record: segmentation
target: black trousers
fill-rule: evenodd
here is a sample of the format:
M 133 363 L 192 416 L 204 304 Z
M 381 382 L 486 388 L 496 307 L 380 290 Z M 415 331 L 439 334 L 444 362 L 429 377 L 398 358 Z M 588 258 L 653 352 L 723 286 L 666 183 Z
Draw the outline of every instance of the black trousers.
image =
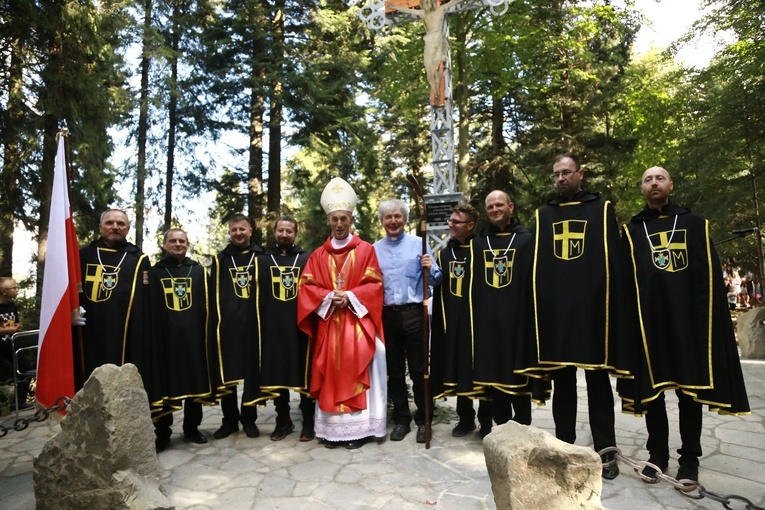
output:
M 221 409 L 223 416 L 223 425 L 233 425 L 240 421 L 243 424 L 254 424 L 257 418 L 257 406 L 242 406 L 240 411 L 238 405 L 237 386 L 231 387 L 232 393 L 221 398 Z
M 585 370 L 588 403 L 589 421 L 595 450 L 599 451 L 607 447 L 616 446 L 615 433 L 614 399 L 608 372 L 604 370 Z M 562 369 L 552 371 L 553 390 L 552 401 L 552 409 L 557 439 L 573 444 L 576 441 L 577 388 L 576 367 L 566 367 Z
M 506 393 L 496 389 L 492 389 L 492 393 L 493 403 L 492 407 L 494 420 L 498 425 L 506 423 L 511 420 L 524 425 L 531 425 L 531 399 L 529 395 L 515 395 Z
M 406 381 L 406 369 L 408 365 L 410 379 L 412 380 L 414 401 L 417 407 L 414 420 L 417 425 L 425 424 L 424 371 L 423 325 L 423 314 L 421 305 L 401 310 L 395 310 L 389 307 L 383 307 L 383 324 L 385 339 L 387 369 L 388 373 L 388 397 L 393 403 L 392 418 L 395 424 L 407 425 L 411 423 L 412 417 L 408 401 Z M 433 404 L 431 400 L 430 407 L 432 414 Z
M 473 403 L 473 399 L 463 396 L 457 396 L 456 411 L 459 417 L 459 423 L 474 423 L 476 416 L 476 412 Z M 482 427 L 492 428 L 492 410 L 493 402 L 489 400 L 478 400 L 479 403 L 477 415 L 479 423 Z
M 676 451 L 680 456 L 680 464 L 687 463 L 698 465 L 698 459 L 702 454 L 700 440 L 702 428 L 702 417 L 703 405 L 681 391 L 675 390 L 678 397 L 679 423 L 681 442 L 681 448 Z M 648 435 L 646 447 L 650 455 L 662 461 L 666 464 L 669 460 L 669 424 L 666 410 L 665 397 L 663 392 L 647 405 L 645 418 Z
M 203 415 L 202 404 L 195 402 L 193 399 L 189 398 L 183 401 L 183 411 L 184 415 L 183 422 L 183 430 L 184 434 L 196 432 L 202 421 Z M 155 429 L 155 433 L 158 438 L 168 438 L 172 435 L 171 427 L 173 423 L 173 412 L 168 412 L 154 422 Z M 169 411 L 170 409 L 166 404 L 164 411 Z
M 277 424 L 282 424 L 290 420 L 290 397 L 288 389 L 284 388 L 279 390 L 279 396 L 274 399 L 274 404 L 277 415 Z M 300 408 L 304 424 L 314 422 L 316 400 L 309 396 L 300 392 L 300 401 L 299 408 Z

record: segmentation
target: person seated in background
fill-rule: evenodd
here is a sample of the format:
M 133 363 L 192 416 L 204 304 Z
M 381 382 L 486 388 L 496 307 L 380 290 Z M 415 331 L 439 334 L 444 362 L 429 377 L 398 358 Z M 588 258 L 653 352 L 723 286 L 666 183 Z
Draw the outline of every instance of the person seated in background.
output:
M 0 358 L 2 366 L 1 380 L 12 380 L 14 370 L 12 336 L 23 329 L 19 317 L 18 308 L 14 300 L 18 294 L 18 287 L 16 281 L 9 277 L 1 277 L 0 282 Z M 19 381 L 15 389 L 19 404 L 19 409 L 26 409 L 32 406 L 26 402 L 29 390 L 29 381 Z M 34 369 L 34 361 L 21 357 L 18 361 L 20 370 L 25 371 Z M 15 399 L 10 406 L 12 411 L 16 410 Z

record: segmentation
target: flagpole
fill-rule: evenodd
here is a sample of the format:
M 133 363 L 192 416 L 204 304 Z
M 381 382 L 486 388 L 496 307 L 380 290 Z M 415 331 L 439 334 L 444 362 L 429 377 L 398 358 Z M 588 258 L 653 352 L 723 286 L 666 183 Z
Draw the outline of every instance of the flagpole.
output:
M 73 348 L 73 361 L 76 360 L 74 375 L 75 391 L 82 387 L 84 383 L 85 366 L 84 351 L 84 347 L 83 326 L 78 325 L 73 328 L 74 335 Z M 64 159 L 65 165 L 68 201 L 71 207 L 72 200 L 71 195 L 71 186 L 68 185 L 71 181 L 71 174 L 69 160 L 69 150 L 68 129 L 63 127 L 61 131 L 57 136 L 64 136 Z M 78 293 L 82 292 L 81 283 L 78 281 Z M 79 315 L 79 305 L 76 313 Z
M 73 397 L 75 392 L 75 366 L 81 363 L 74 360 L 76 340 L 71 321 L 79 311 L 79 287 L 80 278 L 79 248 L 73 221 L 68 180 L 67 131 L 63 130 L 56 135 L 57 151 L 55 160 L 48 230 L 48 240 L 45 258 L 45 269 L 43 276 L 40 315 L 40 330 L 38 346 L 37 381 L 36 398 L 43 407 L 50 407 L 61 397 Z

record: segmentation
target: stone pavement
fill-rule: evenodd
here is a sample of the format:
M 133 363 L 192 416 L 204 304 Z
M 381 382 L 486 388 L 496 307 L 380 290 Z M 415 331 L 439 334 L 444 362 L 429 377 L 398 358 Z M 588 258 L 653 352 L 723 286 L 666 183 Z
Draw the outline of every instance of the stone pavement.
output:
M 176 509 L 304 509 L 309 510 L 378 508 L 472 510 L 496 508 L 483 458 L 482 443 L 477 433 L 454 439 L 449 432 L 456 423 L 434 423 L 431 449 L 415 443 L 414 432 L 398 443 L 386 439 L 368 443 L 359 450 L 327 449 L 317 441 L 299 443 L 300 416 L 295 396 L 292 413 L 298 429 L 281 442 L 270 442 L 275 416 L 272 404 L 261 410 L 258 422 L 263 436 L 251 440 L 241 432 L 219 441 L 210 437 L 221 421 L 219 408 L 206 408 L 202 429 L 210 438 L 209 444 L 199 446 L 185 443 L 180 432 L 180 418 L 177 414 L 171 446 L 158 457 L 165 471 L 164 491 Z M 707 490 L 721 495 L 736 494 L 747 498 L 754 504 L 765 508 L 765 361 L 742 360 L 753 415 L 742 417 L 726 417 L 705 411 L 702 443 L 704 454 L 701 459 L 700 480 Z M 27 510 L 35 508 L 32 481 L 32 459 L 59 426 L 48 422 L 0 437 L 0 507 L 4 510 Z M 720 509 L 724 506 L 709 499 L 689 500 L 664 483 L 653 485 L 645 484 L 623 463 L 622 473 L 615 481 L 603 481 L 602 505 L 613 510 L 690 509 Z M 637 460 L 646 460 L 644 420 L 620 413 L 617 402 L 617 440 L 622 453 Z M 579 370 L 578 444 L 590 445 L 584 379 Z M 554 431 L 550 404 L 533 410 L 533 425 L 547 431 Z M 671 423 L 671 446 L 679 446 L 675 393 L 666 394 Z M 454 399 L 438 402 L 441 415 L 453 415 Z M 674 477 L 677 467 L 675 454 L 668 473 Z M 9 427 L 15 416 L 4 416 L 0 422 Z M 732 502 L 731 508 L 745 508 L 740 502 Z

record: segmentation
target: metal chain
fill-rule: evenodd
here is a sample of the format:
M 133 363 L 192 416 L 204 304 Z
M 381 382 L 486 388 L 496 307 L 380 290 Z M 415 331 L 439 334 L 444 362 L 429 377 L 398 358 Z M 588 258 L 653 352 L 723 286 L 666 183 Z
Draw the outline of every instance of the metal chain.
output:
M 71 398 L 62 396 L 57 399 L 53 406 L 46 408 L 42 408 L 38 410 L 29 418 L 18 418 L 10 428 L 0 424 L 0 438 L 5 437 L 9 431 L 13 430 L 18 431 L 26 430 L 31 423 L 37 422 L 41 423 L 48 419 L 50 414 L 67 408 L 71 402 Z
M 646 461 L 636 461 L 622 454 L 618 447 L 607 447 L 598 452 L 602 459 L 606 454 L 614 454 L 613 459 L 603 463 L 604 467 L 615 465 L 619 460 L 633 469 L 638 476 L 645 482 L 656 483 L 657 480 L 666 482 L 686 498 L 697 500 L 706 498 L 721 503 L 725 509 L 734 510 L 731 506 L 733 500 L 744 504 L 743 510 L 765 510 L 765 507 L 757 506 L 745 497 L 737 495 L 729 495 L 723 496 L 709 491 L 697 481 L 686 479 L 678 480 L 662 472 L 660 468 L 654 464 Z M 643 469 L 647 467 L 651 468 L 657 472 L 654 477 L 643 475 Z

